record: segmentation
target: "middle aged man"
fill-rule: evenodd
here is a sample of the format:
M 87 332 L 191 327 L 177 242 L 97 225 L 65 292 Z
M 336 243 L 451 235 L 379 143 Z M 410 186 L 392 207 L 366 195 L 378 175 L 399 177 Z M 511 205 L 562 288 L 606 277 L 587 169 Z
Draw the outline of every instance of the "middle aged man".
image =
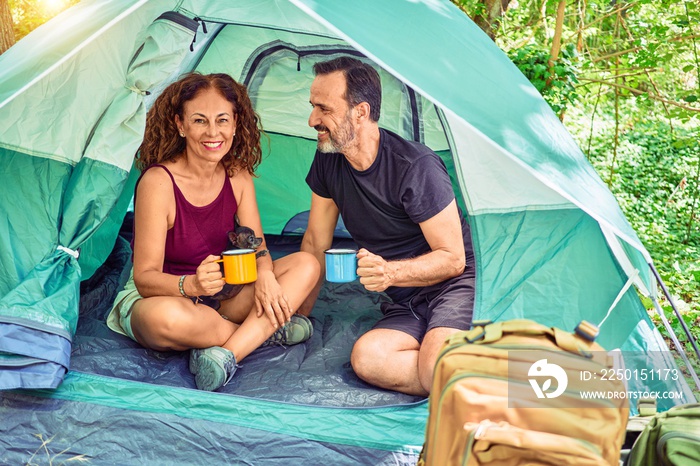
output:
M 447 170 L 439 157 L 425 145 L 405 140 L 393 133 L 378 126 L 381 102 L 381 87 L 379 75 L 371 66 L 353 58 L 342 57 L 314 65 L 315 78 L 310 89 L 311 113 L 308 124 L 318 131 L 318 149 L 306 180 L 313 192 L 308 226 L 300 249 L 313 253 L 323 266 L 325 249 L 331 247 L 334 229 L 340 214 L 353 239 L 359 246 L 357 271 L 362 285 L 369 291 L 386 293 L 393 301 L 382 303 L 383 316 L 372 329 L 358 339 L 352 350 L 351 363 L 356 374 L 368 383 L 409 394 L 426 396 L 430 390 L 435 361 L 445 339 L 452 333 L 469 328 L 473 313 L 475 268 L 470 229 L 458 207 Z M 309 313 L 323 281 L 319 281 L 315 291 L 305 303 L 301 312 Z

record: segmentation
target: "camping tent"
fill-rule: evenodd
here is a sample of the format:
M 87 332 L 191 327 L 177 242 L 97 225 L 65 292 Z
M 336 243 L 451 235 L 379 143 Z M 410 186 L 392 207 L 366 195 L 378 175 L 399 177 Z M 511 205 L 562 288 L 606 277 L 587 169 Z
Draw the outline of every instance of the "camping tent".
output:
M 186 71 L 227 72 L 247 86 L 270 140 L 255 182 L 266 235 L 293 239 L 300 232 L 311 195 L 303 180 L 315 150 L 315 133 L 306 125 L 312 63 L 346 53 L 376 65 L 384 83 L 381 125 L 433 148 L 448 166 L 460 204 L 469 214 L 478 266 L 476 318 L 496 320 L 524 317 L 571 331 L 582 318 L 602 326 L 599 341 L 605 348 L 621 350 L 627 367 L 675 368 L 662 338 L 649 319 L 635 289 L 655 297 L 657 288 L 648 266 L 652 261 L 612 196 L 545 101 L 501 51 L 459 10 L 444 0 L 356 0 L 338 3 L 307 0 L 233 0 L 225 2 L 198 0 L 86 0 L 39 28 L 0 57 L 0 235 L 0 389 L 26 389 L 2 394 L 0 430 L 7 450 L 19 454 L 33 449 L 19 437 L 60 416 L 79 448 L 94 448 L 168 462 L 178 433 L 192 429 L 203 442 L 189 441 L 201 462 L 245 450 L 249 464 L 285 456 L 255 446 L 270 442 L 277 447 L 303 445 L 308 453 L 295 453 L 297 459 L 325 458 L 324 464 L 401 464 L 414 460 L 425 422 L 425 403 L 414 399 L 372 407 L 313 406 L 304 400 L 272 399 L 205 393 L 154 383 L 147 375 L 128 380 L 99 372 L 117 359 L 97 359 L 74 370 L 89 342 L 98 353 L 109 353 L 101 331 L 80 330 L 87 284 L 104 278 L 102 270 L 121 250 L 119 233 L 133 193 L 133 158 L 143 133 L 145 113 L 159 91 Z M 638 381 L 638 389 L 680 392 L 681 400 L 663 400 L 662 409 L 693 398 L 683 379 Z M 156 429 L 169 431 L 140 451 L 139 436 Z M 128 432 L 129 443 L 117 450 L 115 438 Z M 89 436 L 111 440 L 87 446 Z M 258 382 L 268 388 L 277 382 L 263 377 Z M 321 296 L 333 302 L 335 288 Z M 104 418 L 123 421 L 120 430 Z M 133 366 L 149 363 L 135 358 Z M 342 298 L 335 305 L 351 305 Z

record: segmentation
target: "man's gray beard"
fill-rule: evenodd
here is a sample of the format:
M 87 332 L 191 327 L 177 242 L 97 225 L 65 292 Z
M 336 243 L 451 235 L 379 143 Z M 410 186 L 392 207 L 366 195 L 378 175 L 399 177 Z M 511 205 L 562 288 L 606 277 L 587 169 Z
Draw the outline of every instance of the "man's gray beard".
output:
M 330 133 L 327 141 L 318 141 L 317 147 L 320 153 L 343 153 L 344 149 L 355 139 L 355 133 L 349 121 L 347 119 L 342 128 L 338 128 L 339 140 L 335 140 Z
M 319 152 L 324 153 L 335 153 L 340 152 L 332 140 L 328 139 L 330 140 L 324 141 L 318 141 L 317 147 Z

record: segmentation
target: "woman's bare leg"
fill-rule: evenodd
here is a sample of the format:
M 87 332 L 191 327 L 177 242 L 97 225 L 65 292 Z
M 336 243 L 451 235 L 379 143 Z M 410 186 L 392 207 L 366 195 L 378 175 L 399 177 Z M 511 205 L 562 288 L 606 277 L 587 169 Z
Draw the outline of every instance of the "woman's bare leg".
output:
M 232 351 L 238 362 L 257 348 L 277 330 L 270 322 L 267 316 L 257 317 L 254 299 L 254 286 L 247 286 L 235 297 L 223 303 L 219 312 L 202 304 L 194 304 L 189 299 L 177 297 L 164 297 L 142 298 L 135 303 L 131 320 L 132 330 L 138 342 L 144 346 L 158 351 L 181 350 L 220 346 Z M 274 273 L 293 310 L 297 310 L 317 281 L 320 271 L 318 263 L 314 257 L 306 253 L 295 253 L 274 261 Z
M 168 297 L 153 297 L 139 299 L 133 306 L 131 321 L 132 331 L 138 342 L 148 348 L 160 351 L 177 350 L 181 351 L 193 348 L 203 348 L 223 345 L 237 329 L 239 325 L 222 318 L 220 314 L 210 307 L 200 304 L 195 305 L 188 298 Z

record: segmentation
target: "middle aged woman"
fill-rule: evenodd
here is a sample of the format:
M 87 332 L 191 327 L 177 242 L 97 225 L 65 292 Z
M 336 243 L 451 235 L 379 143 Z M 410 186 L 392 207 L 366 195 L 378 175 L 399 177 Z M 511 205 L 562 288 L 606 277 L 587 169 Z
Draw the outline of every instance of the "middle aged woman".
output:
M 253 181 L 254 171 L 261 159 L 259 122 L 245 88 L 226 74 L 204 75 L 193 73 L 168 86 L 157 99 L 147 115 L 146 130 L 137 164 L 142 171 L 135 193 L 132 277 L 116 299 L 108 320 L 109 327 L 128 336 L 147 348 L 162 351 L 191 349 L 189 364 L 199 390 L 215 390 L 228 383 L 243 358 L 262 345 L 274 342 L 289 345 L 306 341 L 314 331 L 307 317 L 295 313 L 319 279 L 321 267 L 312 255 L 301 252 L 288 255 L 273 262 L 266 250 Z M 240 224 L 251 228 L 263 240 L 257 260 L 258 278 L 256 282 L 242 286 L 238 294 L 220 302 L 210 298 L 222 290 L 224 282 L 218 260 L 228 241 L 227 232 L 234 229 L 236 216 Z

